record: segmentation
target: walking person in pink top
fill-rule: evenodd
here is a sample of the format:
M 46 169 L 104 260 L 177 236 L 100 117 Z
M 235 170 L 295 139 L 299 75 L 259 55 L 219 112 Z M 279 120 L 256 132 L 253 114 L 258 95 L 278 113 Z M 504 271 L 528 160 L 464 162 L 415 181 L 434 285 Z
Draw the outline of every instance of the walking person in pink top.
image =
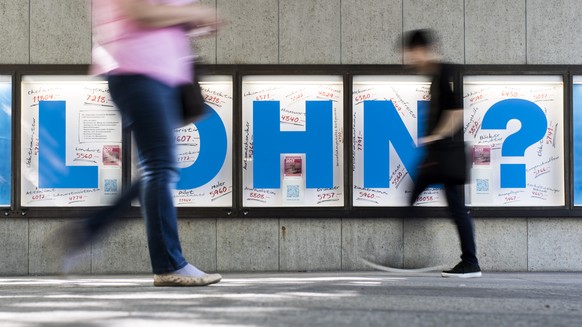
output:
M 124 127 L 131 129 L 138 150 L 140 177 L 112 206 L 99 211 L 77 224 L 69 233 L 71 250 L 78 249 L 88 244 L 117 218 L 120 210 L 128 206 L 131 200 L 139 195 L 143 215 L 145 219 L 150 257 L 156 286 L 202 286 L 220 282 L 220 274 L 208 274 L 189 264 L 183 256 L 178 234 L 177 217 L 173 201 L 172 192 L 178 177 L 174 129 L 181 125 L 181 104 L 179 86 L 192 81 L 192 51 L 188 33 L 194 30 L 216 31 L 219 24 L 215 10 L 191 0 L 92 0 L 94 41 L 95 45 L 92 72 L 107 78 L 112 99 L 121 113 Z

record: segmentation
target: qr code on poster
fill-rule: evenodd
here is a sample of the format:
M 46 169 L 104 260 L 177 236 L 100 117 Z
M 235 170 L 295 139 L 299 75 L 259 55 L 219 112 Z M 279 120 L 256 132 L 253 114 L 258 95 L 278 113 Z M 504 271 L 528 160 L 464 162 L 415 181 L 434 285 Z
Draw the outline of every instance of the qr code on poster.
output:
M 300 195 L 300 192 L 299 185 L 287 185 L 287 198 L 290 199 L 298 199 Z
M 117 179 L 105 179 L 104 182 L 104 192 L 109 194 L 118 193 L 118 190 Z
M 489 192 L 489 179 L 476 179 L 476 186 L 477 192 L 485 193 Z

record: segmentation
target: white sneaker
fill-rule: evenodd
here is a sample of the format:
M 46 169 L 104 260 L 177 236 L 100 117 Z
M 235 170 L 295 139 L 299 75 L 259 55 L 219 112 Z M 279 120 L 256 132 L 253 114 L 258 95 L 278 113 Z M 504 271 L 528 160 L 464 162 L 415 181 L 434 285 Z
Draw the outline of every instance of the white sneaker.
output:
M 205 286 L 217 283 L 223 278 L 220 274 L 205 274 L 199 277 L 187 276 L 169 273 L 170 274 L 164 274 L 154 275 L 154 286 Z

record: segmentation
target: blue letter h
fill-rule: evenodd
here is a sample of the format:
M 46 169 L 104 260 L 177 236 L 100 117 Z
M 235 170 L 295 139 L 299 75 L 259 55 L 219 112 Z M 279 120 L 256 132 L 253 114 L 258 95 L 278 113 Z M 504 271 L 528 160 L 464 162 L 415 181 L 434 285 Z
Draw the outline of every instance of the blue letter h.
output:
M 255 101 L 253 109 L 254 131 L 254 167 L 253 172 L 254 188 L 280 188 L 281 176 L 281 165 L 280 154 L 287 153 L 306 153 L 306 188 L 333 188 L 333 118 L 332 101 L 306 101 L 306 122 L 305 131 L 280 131 L 280 101 Z

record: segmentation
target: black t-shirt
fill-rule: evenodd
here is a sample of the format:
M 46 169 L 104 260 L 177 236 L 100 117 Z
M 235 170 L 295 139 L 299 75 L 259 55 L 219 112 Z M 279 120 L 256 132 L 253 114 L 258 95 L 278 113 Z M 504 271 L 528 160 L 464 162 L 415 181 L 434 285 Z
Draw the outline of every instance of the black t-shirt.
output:
M 460 86 L 458 80 L 457 67 L 451 64 L 443 63 L 439 65 L 438 72 L 432 76 L 430 91 L 431 98 L 427 124 L 427 135 L 431 135 L 436 127 L 444 110 L 451 110 L 462 109 L 462 104 L 460 94 Z M 457 132 L 455 134 L 455 139 L 458 139 L 459 133 L 462 132 L 462 128 Z

